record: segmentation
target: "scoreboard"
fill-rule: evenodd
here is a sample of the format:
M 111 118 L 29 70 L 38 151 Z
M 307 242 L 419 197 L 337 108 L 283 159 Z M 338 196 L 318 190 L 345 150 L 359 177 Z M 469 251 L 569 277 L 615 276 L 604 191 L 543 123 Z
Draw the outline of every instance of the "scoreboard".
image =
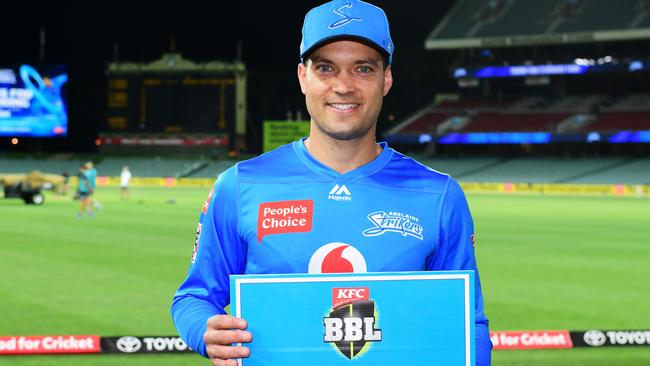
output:
M 245 98 L 246 78 L 244 64 L 237 62 L 233 63 L 211 62 L 198 64 L 182 58 L 179 54 L 165 54 L 163 58 L 150 64 L 111 63 L 107 71 L 107 111 L 105 132 L 116 133 L 172 133 L 176 134 L 193 133 L 217 133 L 227 135 L 234 141 L 239 136 L 245 135 Z

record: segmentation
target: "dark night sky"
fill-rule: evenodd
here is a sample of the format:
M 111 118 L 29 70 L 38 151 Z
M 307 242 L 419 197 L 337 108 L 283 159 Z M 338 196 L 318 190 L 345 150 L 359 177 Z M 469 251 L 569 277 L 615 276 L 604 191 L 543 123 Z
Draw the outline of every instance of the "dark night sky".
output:
M 3 19 L 0 23 L 0 64 L 37 62 L 39 57 L 39 30 L 44 27 L 46 34 L 45 61 L 49 63 L 63 63 L 69 65 L 70 80 L 69 89 L 70 136 L 67 143 L 84 148 L 103 125 L 106 99 L 104 73 L 106 65 L 113 57 L 114 43 L 119 43 L 119 61 L 149 62 L 159 58 L 170 46 L 170 38 L 174 38 L 177 52 L 194 61 L 222 60 L 230 61 L 236 58 L 238 41 L 243 45 L 243 60 L 249 72 L 248 91 L 249 125 L 260 125 L 263 118 L 284 118 L 288 109 L 305 109 L 295 76 L 302 21 L 306 12 L 323 1 L 294 0 L 290 1 L 230 2 L 221 1 L 203 2 L 194 1 L 177 2 L 173 5 L 153 4 L 145 5 L 138 2 L 86 2 L 79 5 L 52 1 L 39 5 L 26 3 L 2 5 Z M 391 26 L 391 32 L 396 48 L 393 66 L 396 83 L 385 103 L 384 114 L 393 113 L 399 118 L 430 101 L 436 91 L 434 73 L 428 67 L 439 68 L 437 56 L 423 50 L 424 38 L 451 7 L 453 0 L 430 1 L 371 1 L 386 10 Z

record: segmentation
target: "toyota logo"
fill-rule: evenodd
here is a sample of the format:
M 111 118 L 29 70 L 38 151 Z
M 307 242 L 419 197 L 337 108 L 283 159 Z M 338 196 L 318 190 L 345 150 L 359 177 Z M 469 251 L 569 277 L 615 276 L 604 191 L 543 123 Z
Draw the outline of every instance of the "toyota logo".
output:
M 141 341 L 137 338 L 132 336 L 126 336 L 118 339 L 116 345 L 119 351 L 126 353 L 132 353 L 136 352 L 140 349 L 142 345 Z
M 596 330 L 590 330 L 586 332 L 585 333 L 583 337 L 584 340 L 588 345 L 596 347 L 601 346 L 606 342 L 606 336 L 602 331 Z

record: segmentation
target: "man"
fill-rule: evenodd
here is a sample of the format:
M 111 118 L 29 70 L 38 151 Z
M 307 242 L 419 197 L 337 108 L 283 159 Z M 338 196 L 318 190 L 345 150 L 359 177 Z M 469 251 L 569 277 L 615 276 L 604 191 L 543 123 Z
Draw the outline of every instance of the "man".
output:
M 172 314 L 179 333 L 191 348 L 211 359 L 213 365 L 237 365 L 235 358 L 249 357 L 249 348 L 230 344 L 251 341 L 254 335 L 248 332 L 246 320 L 226 315 L 224 309 L 229 303 L 229 274 L 359 272 L 445 270 L 476 270 L 473 246 L 473 222 L 464 196 L 458 184 L 447 175 L 436 172 L 393 150 L 384 143 L 375 143 L 376 124 L 383 100 L 393 82 L 391 66 L 393 47 L 385 14 L 381 9 L 361 1 L 333 1 L 311 10 L 305 18 L 297 74 L 311 119 L 309 137 L 236 165 L 220 175 L 202 209 L 189 273 L 177 292 L 172 305 Z M 477 272 L 476 290 L 476 345 L 477 365 L 489 365 L 491 345 Z
M 102 207 L 100 202 L 94 197 L 94 193 L 96 188 L 97 171 L 94 166 L 94 165 L 91 161 L 85 162 L 86 173 L 90 187 L 89 201 L 96 209 L 100 209 Z
M 129 166 L 124 165 L 122 169 L 120 175 L 120 183 L 121 199 L 125 199 L 128 200 L 129 198 L 129 183 L 132 177 L 132 175 L 128 167 Z
M 90 196 L 93 190 L 90 181 L 86 164 L 81 164 L 80 169 L 78 175 L 79 180 L 78 185 L 77 192 L 80 202 L 80 209 L 77 215 L 78 219 L 82 217 L 85 212 L 89 217 L 93 217 L 93 209 L 92 202 Z

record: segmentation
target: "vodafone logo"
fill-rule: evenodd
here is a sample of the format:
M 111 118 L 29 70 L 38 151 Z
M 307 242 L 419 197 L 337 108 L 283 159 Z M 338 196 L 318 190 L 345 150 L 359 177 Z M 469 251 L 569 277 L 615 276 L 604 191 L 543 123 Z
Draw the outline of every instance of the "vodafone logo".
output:
M 348 244 L 337 242 L 329 243 L 319 248 L 311 257 L 308 268 L 308 273 L 363 273 L 367 271 L 366 262 L 362 254 L 355 248 Z

